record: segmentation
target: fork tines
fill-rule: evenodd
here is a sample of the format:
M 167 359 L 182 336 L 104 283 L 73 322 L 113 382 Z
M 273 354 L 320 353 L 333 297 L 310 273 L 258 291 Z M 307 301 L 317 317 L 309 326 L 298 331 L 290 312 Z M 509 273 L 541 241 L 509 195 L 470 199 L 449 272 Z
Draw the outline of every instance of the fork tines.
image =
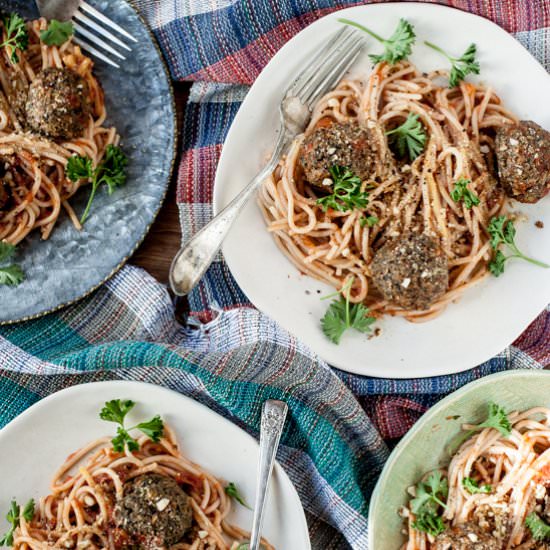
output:
M 346 26 L 333 35 L 327 43 L 311 60 L 290 85 L 285 94 L 299 98 L 302 103 L 311 106 L 322 96 L 337 84 L 358 56 L 364 45 L 364 39 L 362 35 L 350 27 Z
M 75 32 L 74 42 L 95 56 L 107 63 L 117 68 L 121 66 L 106 54 L 110 54 L 119 60 L 126 60 L 125 53 L 131 52 L 132 48 L 107 28 L 109 28 L 118 33 L 121 37 L 137 43 L 137 39 L 117 24 L 90 5 L 86 2 L 82 1 L 79 5 L 79 9 L 73 14 L 73 21 Z

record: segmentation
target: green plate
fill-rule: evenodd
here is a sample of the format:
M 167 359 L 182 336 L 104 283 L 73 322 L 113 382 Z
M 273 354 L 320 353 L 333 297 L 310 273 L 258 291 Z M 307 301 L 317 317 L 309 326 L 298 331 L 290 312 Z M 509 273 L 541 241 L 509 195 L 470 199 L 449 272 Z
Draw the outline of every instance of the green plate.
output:
M 425 413 L 396 447 L 388 459 L 372 495 L 369 514 L 369 549 L 374 550 L 399 550 L 406 539 L 402 534 L 403 522 L 397 510 L 408 502 L 407 488 L 417 483 L 425 472 L 447 465 L 450 457 L 447 451 L 448 445 L 461 430 L 461 424 L 470 422 L 477 423 L 486 419 L 488 401 L 493 401 L 504 407 L 507 411 L 528 409 L 534 406 L 550 406 L 550 371 L 507 371 L 485 377 L 469 384 L 449 395 Z

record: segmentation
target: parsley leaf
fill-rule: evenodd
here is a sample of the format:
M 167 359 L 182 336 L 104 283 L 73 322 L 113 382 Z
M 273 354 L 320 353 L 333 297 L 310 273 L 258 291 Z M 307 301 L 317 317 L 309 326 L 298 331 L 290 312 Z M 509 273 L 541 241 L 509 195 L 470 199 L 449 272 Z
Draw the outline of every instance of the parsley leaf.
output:
M 142 422 L 134 427 L 139 430 L 150 438 L 153 442 L 159 442 L 163 435 L 164 427 L 163 421 L 159 415 L 146 422 Z
M 418 531 L 425 532 L 435 537 L 441 533 L 445 530 L 445 525 L 442 518 L 434 513 L 428 512 L 420 513 L 412 524 L 412 527 Z
M 463 478 L 462 483 L 463 487 L 471 494 L 486 493 L 486 494 L 490 493 L 492 488 L 490 484 L 485 484 L 480 487 L 478 482 L 474 479 L 469 477 L 465 477 L 467 478 Z
M 442 49 L 430 42 L 425 41 L 426 45 L 444 55 L 450 61 L 452 66 L 449 81 L 449 87 L 453 88 L 459 84 L 459 82 L 465 79 L 466 75 L 471 74 L 480 74 L 480 64 L 475 60 L 476 52 L 476 45 L 471 43 L 461 57 L 457 58 L 451 56 Z
M 87 206 L 80 220 L 82 224 L 86 221 L 97 190 L 101 184 L 107 185 L 109 196 L 113 193 L 117 187 L 123 185 L 126 181 L 126 175 L 125 171 L 128 161 L 126 156 L 123 152 L 120 147 L 109 144 L 106 148 L 105 155 L 103 159 L 94 170 L 92 161 L 89 157 L 79 156 L 74 156 L 69 159 L 66 169 L 66 174 L 69 180 L 74 182 L 84 179 L 91 181 L 92 187 Z
M 25 274 L 19 265 L 14 264 L 0 268 L 0 285 L 16 286 L 22 282 L 25 278 Z M 15 246 L 9 243 L 0 240 L 0 262 L 4 262 L 12 258 L 15 252 Z
M 371 326 L 377 319 L 368 316 L 369 311 L 367 307 L 359 303 L 350 305 L 350 293 L 354 278 L 350 278 L 338 294 L 339 298 L 331 303 L 324 316 L 321 321 L 322 330 L 326 337 L 335 344 L 339 344 L 341 338 L 343 334 L 347 329 L 352 328 L 363 333 L 367 333 L 371 331 Z M 336 295 L 333 294 L 324 298 L 329 298 Z M 345 294 L 342 297 L 341 293 Z
M 34 499 L 30 499 L 25 506 L 22 513 L 23 518 L 28 522 L 29 522 L 33 519 L 35 511 L 35 504 Z
M 13 546 L 14 540 L 14 531 L 19 526 L 21 514 L 26 521 L 30 521 L 33 519 L 34 515 L 35 504 L 33 499 L 30 499 L 24 507 L 22 515 L 20 507 L 15 500 L 11 501 L 10 508 L 6 516 L 7 521 L 11 524 L 10 528 L 6 534 L 0 539 L 0 546 L 6 546 L 10 547 Z
M 0 44 L 0 47 L 6 47 L 9 49 L 11 62 L 15 65 L 19 60 L 16 49 L 24 50 L 28 47 L 29 37 L 26 25 L 24 19 L 20 17 L 17 13 L 12 13 L 3 20 L 7 36 L 5 41 Z
M 466 208 L 470 209 L 474 206 L 480 205 L 480 200 L 474 192 L 467 188 L 467 185 L 471 183 L 470 179 L 463 178 L 459 178 L 455 183 L 450 195 L 453 201 L 458 202 L 463 201 Z
M 136 440 L 132 438 L 128 431 L 121 426 L 117 427 L 117 436 L 111 440 L 114 450 L 121 453 L 123 452 L 126 445 L 130 452 L 134 452 L 138 450 L 139 446 Z
M 499 216 L 494 216 L 490 221 L 487 230 L 490 236 L 490 243 L 492 248 L 496 251 L 494 256 L 489 265 L 489 270 L 494 276 L 498 276 L 503 273 L 505 262 L 511 258 L 519 258 L 541 267 L 549 269 L 550 265 L 526 256 L 520 251 L 515 243 L 515 237 L 516 231 L 512 220 L 503 215 Z M 502 244 L 508 246 L 513 253 L 507 256 L 502 253 L 499 248 Z
M 361 209 L 366 207 L 368 203 L 368 193 L 361 191 L 361 179 L 354 174 L 351 170 L 345 167 L 337 165 L 334 165 L 329 168 L 329 172 L 333 181 L 333 193 L 324 197 L 318 199 L 317 202 L 325 213 L 329 208 L 343 212 L 357 208 Z
M 442 500 L 446 500 L 448 495 L 448 482 L 438 470 L 429 475 L 425 482 L 419 482 L 415 489 L 415 498 L 410 503 L 412 512 L 416 515 L 416 519 L 413 523 L 413 527 L 419 531 L 423 531 L 436 536 L 444 530 L 445 526 L 442 519 L 439 514 L 439 507 L 446 508 L 446 503 Z
M 14 245 L 4 241 L 0 241 L 0 262 L 3 262 L 8 260 L 12 257 L 15 252 L 15 248 L 16 248 Z
M 69 20 L 64 22 L 52 19 L 49 24 L 46 30 L 41 31 L 40 36 L 41 41 L 47 45 L 51 46 L 55 45 L 60 46 L 66 42 L 74 33 L 73 23 Z
M 511 433 L 512 428 L 506 412 L 503 408 L 494 402 L 490 402 L 488 406 L 488 416 L 485 421 L 477 426 L 477 428 L 493 428 L 500 432 L 503 437 L 508 437 Z
M 116 399 L 105 403 L 99 415 L 102 420 L 119 424 L 117 430 L 117 434 L 111 441 L 116 452 L 123 452 L 126 446 L 130 452 L 138 451 L 139 447 L 138 442 L 130 435 L 130 431 L 136 429 L 140 431 L 154 442 L 160 441 L 164 431 L 164 425 L 161 417 L 157 415 L 148 421 L 140 423 L 135 426 L 129 428 L 125 428 L 124 423 L 125 418 L 130 411 L 134 408 L 136 403 L 131 400 L 124 400 Z
M 243 506 L 251 510 L 250 506 L 246 502 L 243 497 L 240 493 L 235 483 L 231 482 L 225 487 L 225 493 L 230 497 L 234 499 Z
M 543 520 L 534 512 L 533 512 L 526 517 L 525 524 L 529 529 L 531 531 L 532 537 L 535 541 L 543 541 L 550 540 L 550 526 Z
M 126 416 L 135 406 L 135 402 L 131 400 L 123 400 L 117 399 L 106 402 L 100 413 L 100 418 L 105 421 L 114 422 L 122 425 Z
M 405 122 L 392 130 L 386 132 L 390 145 L 395 145 L 399 157 L 404 157 L 407 152 L 409 160 L 414 160 L 423 152 L 427 138 L 424 126 L 419 120 L 418 114 L 409 113 Z
M 373 227 L 375 225 L 379 222 L 379 218 L 375 216 L 371 215 L 372 216 L 363 216 L 359 221 L 359 222 L 362 228 L 366 225 L 369 227 Z
M 416 37 L 413 26 L 409 22 L 402 18 L 399 22 L 397 27 L 389 39 L 385 39 L 380 36 L 369 29 L 358 23 L 350 20 L 340 18 L 339 22 L 355 27 L 365 32 L 378 41 L 384 46 L 384 53 L 379 55 L 371 54 L 369 56 L 374 63 L 385 61 L 392 65 L 401 60 L 406 59 L 411 54 L 413 45 Z

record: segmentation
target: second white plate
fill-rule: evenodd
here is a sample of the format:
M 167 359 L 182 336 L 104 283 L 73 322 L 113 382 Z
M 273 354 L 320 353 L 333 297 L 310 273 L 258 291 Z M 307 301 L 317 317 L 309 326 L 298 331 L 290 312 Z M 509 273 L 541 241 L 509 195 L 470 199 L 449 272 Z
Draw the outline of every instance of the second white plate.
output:
M 170 390 L 144 383 L 112 381 L 87 384 L 72 387 L 47 397 L 30 408 L 0 431 L 0 471 L 2 475 L 0 494 L 0 532 L 5 532 L 4 518 L 13 497 L 20 503 L 49 494 L 50 480 L 69 454 L 95 439 L 113 433 L 113 427 L 98 417 L 104 402 L 113 399 L 132 399 L 138 404 L 132 414 L 141 419 L 159 414 L 175 431 L 183 454 L 216 476 L 235 483 L 248 503 L 254 503 L 256 483 L 256 473 L 259 450 L 256 441 L 238 427 L 201 404 Z M 286 473 L 276 464 L 262 533 L 277 549 L 310 550 L 308 530 L 303 510 L 298 496 Z M 231 522 L 250 531 L 252 520 L 252 512 L 236 504 L 230 517 Z

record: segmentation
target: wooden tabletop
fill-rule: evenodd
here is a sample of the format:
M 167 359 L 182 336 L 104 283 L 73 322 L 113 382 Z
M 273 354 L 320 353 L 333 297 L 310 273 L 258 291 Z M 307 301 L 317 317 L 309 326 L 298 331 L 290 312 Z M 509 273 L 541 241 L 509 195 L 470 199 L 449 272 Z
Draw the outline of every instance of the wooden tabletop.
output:
M 140 247 L 128 262 L 141 267 L 162 283 L 167 283 L 170 264 L 181 244 L 181 234 L 179 222 L 179 214 L 176 199 L 177 176 L 181 155 L 181 140 L 184 111 L 188 96 L 190 83 L 184 82 L 175 82 L 174 89 L 176 103 L 178 135 L 177 156 L 168 194 L 161 210 L 149 233 Z

